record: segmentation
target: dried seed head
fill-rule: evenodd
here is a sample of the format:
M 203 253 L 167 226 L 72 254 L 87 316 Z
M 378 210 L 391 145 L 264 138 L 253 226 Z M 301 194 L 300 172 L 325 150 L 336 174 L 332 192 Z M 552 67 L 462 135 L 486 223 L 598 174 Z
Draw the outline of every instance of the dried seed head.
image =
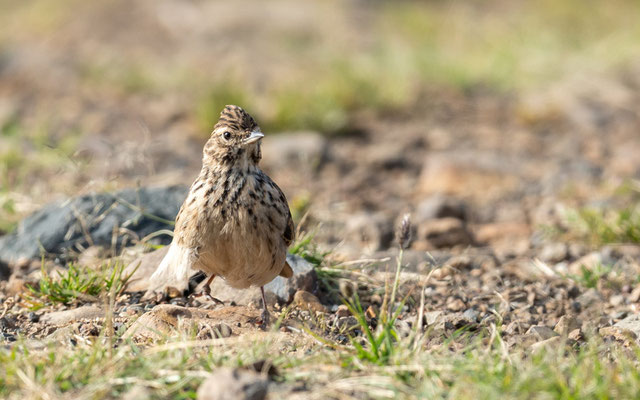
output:
M 411 227 L 410 216 L 409 214 L 405 214 L 402 219 L 399 229 L 397 233 L 397 239 L 401 249 L 406 249 L 410 246 L 411 242 Z

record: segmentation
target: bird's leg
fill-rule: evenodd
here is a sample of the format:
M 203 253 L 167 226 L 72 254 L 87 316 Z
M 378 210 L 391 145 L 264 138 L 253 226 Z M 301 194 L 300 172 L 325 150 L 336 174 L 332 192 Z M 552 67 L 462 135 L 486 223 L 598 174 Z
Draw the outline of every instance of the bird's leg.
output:
M 218 304 L 220 304 L 224 305 L 224 302 L 216 298 L 211 295 L 211 290 L 210 285 L 216 275 L 212 274 L 207 281 L 204 286 L 202 292 L 198 293 L 193 296 L 198 297 L 205 296 L 214 302 Z
M 269 322 L 270 317 L 269 314 L 267 307 L 267 303 L 264 288 L 263 286 L 260 287 L 263 305 L 262 318 L 262 327 L 263 329 L 267 329 Z

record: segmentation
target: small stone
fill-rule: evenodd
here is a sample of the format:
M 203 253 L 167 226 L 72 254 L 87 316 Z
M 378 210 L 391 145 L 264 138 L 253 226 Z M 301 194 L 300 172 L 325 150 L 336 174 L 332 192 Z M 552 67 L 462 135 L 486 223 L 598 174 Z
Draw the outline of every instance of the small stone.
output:
M 15 322 L 12 317 L 8 316 L 7 316 L 0 318 L 0 331 L 4 331 L 11 330 L 15 329 Z
M 227 324 L 223 323 L 219 323 L 212 326 L 205 325 L 200 331 L 197 336 L 197 339 L 202 340 L 210 339 L 215 338 L 224 338 L 231 337 L 233 333 L 231 328 Z
M 182 291 L 181 291 L 174 287 L 168 287 L 167 290 L 168 288 L 167 294 L 169 298 L 173 299 L 182 296 Z
M 4 341 L 9 342 L 15 342 L 17 339 L 15 335 L 7 333 L 0 333 L 0 336 Z
M 215 330 L 219 338 L 226 338 L 232 336 L 232 329 L 226 324 L 223 323 L 216 325 Z
M 428 327 L 429 326 L 434 325 L 438 323 L 442 318 L 443 316 L 443 312 L 441 311 L 432 311 L 430 312 L 426 312 L 425 315 L 425 319 L 424 319 Z
M 535 337 L 539 340 L 546 340 L 559 335 L 549 327 L 542 325 L 536 325 L 530 327 L 526 334 Z
M 185 306 L 187 302 L 185 298 L 181 297 L 177 297 L 170 300 L 170 304 L 175 305 L 181 306 Z
M 143 307 L 136 305 L 132 305 L 127 308 L 126 313 L 127 316 L 133 316 L 142 314 L 144 311 Z
M 631 294 L 630 294 L 628 299 L 630 303 L 638 303 L 640 300 L 640 285 L 637 285 L 631 292 Z
M 583 337 L 582 332 L 580 328 L 578 328 L 573 330 L 568 334 L 568 338 L 572 340 L 579 341 L 583 339 Z
M 578 313 L 580 313 L 582 309 L 582 307 L 581 303 L 577 301 L 573 301 L 570 305 L 573 312 Z
M 40 319 L 43 323 L 54 325 L 62 325 L 82 319 L 104 318 L 105 313 L 101 308 L 94 306 L 83 306 L 78 308 L 67 310 L 48 313 L 43 315 Z
M 30 312 L 28 315 L 29 321 L 35 323 L 39 322 L 40 318 L 40 316 L 34 312 Z
M 623 319 L 627 317 L 628 313 L 627 311 L 619 311 L 615 313 L 612 318 L 615 320 L 619 320 Z
M 615 307 L 620 305 L 624 303 L 624 299 L 625 300 L 623 295 L 615 295 L 610 297 L 609 302 L 611 305 Z
M 539 254 L 539 259 L 545 262 L 554 264 L 563 261 L 567 258 L 568 254 L 568 250 L 566 244 L 559 242 L 555 242 L 553 243 L 549 243 L 544 246 Z
M 319 299 L 313 294 L 303 290 L 300 290 L 295 293 L 294 298 L 294 302 L 299 308 L 317 312 L 327 312 L 326 307 L 320 303 Z
M 335 327 L 340 330 L 345 330 L 347 331 L 352 330 L 359 327 L 360 326 L 356 318 L 352 316 L 349 316 L 345 317 L 336 317 L 334 324 Z
M 412 331 L 410 326 L 407 322 L 403 320 L 397 319 L 394 324 L 395 331 L 399 333 L 401 337 L 406 337 L 410 335 Z
M 567 295 L 571 298 L 573 299 L 577 297 L 581 294 L 581 291 L 579 287 L 577 286 L 571 286 L 567 292 Z
M 568 335 L 568 333 L 576 329 L 580 329 L 580 325 L 576 319 L 570 316 L 564 315 L 559 319 L 554 329 L 555 332 L 560 335 Z
M 562 339 L 559 335 L 554 337 L 551 337 L 537 342 L 531 345 L 530 349 L 533 354 L 536 354 L 544 350 L 553 350 L 557 348 L 561 343 Z
M 471 308 L 466 310 L 465 310 L 463 314 L 463 317 L 469 321 L 474 323 L 478 321 L 479 313 L 479 312 Z
M 262 400 L 266 398 L 268 390 L 268 380 L 262 375 L 253 371 L 242 369 L 220 368 L 212 372 L 212 373 L 200 386 L 197 393 L 197 400 L 228 400 L 232 399 L 245 400 Z
M 339 317 L 346 317 L 351 315 L 351 314 L 347 306 L 343 304 L 341 305 L 339 305 L 337 311 L 336 310 L 336 315 Z
M 460 311 L 466 308 L 466 306 L 464 302 L 460 299 L 457 298 L 447 304 L 447 309 L 453 311 Z

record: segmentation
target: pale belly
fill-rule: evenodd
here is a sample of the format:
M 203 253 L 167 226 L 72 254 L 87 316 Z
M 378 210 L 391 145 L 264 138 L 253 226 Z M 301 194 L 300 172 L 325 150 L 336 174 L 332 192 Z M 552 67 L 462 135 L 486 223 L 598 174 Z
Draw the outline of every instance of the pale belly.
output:
M 246 288 L 250 286 L 262 286 L 273 280 L 283 269 L 286 258 L 286 247 L 280 243 L 269 242 L 267 235 L 244 234 L 244 232 L 239 232 L 223 237 L 219 237 L 211 241 L 207 247 L 199 250 L 198 257 L 195 267 L 209 275 L 213 274 L 224 279 L 226 283 L 235 288 Z

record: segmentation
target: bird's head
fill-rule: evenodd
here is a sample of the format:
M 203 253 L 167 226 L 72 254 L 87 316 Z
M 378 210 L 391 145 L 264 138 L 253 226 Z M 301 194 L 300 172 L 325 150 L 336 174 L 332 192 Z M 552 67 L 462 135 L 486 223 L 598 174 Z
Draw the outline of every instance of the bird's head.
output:
M 206 144 L 203 151 L 203 161 L 232 166 L 238 163 L 252 163 L 257 164 L 261 157 L 260 145 L 263 135 L 253 117 L 240 107 L 233 105 L 227 105 L 222 111 L 218 122 L 214 127 L 210 138 Z

